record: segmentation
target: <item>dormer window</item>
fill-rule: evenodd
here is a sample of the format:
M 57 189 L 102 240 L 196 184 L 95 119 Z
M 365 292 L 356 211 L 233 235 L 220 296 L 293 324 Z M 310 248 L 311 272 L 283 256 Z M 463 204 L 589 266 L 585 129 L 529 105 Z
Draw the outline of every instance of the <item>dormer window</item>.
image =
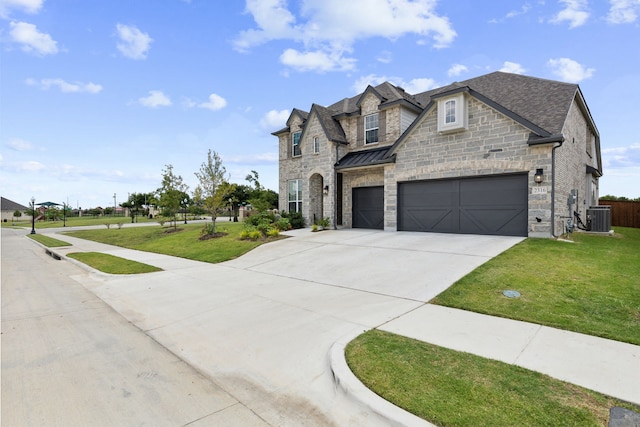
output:
M 301 132 L 294 132 L 292 136 L 292 154 L 294 157 L 299 156 L 301 155 L 300 142 Z
M 376 113 L 365 116 L 365 143 L 370 144 L 377 143 L 379 140 L 378 132 L 379 128 L 379 117 L 378 113 Z
M 466 129 L 467 125 L 467 113 L 466 100 L 464 94 L 461 93 L 454 96 L 448 97 L 444 97 L 438 101 L 438 132 L 449 132 Z
M 452 124 L 456 122 L 456 99 L 450 99 L 452 100 L 445 101 L 445 124 Z

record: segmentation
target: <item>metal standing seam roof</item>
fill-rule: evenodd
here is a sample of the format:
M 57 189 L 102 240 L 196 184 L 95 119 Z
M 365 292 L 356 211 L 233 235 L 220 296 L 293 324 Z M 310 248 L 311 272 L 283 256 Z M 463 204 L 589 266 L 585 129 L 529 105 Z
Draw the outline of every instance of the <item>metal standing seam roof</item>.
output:
M 395 156 L 388 156 L 389 151 L 391 150 L 392 146 L 388 146 L 379 148 L 352 152 L 347 154 L 336 163 L 335 168 L 337 170 L 369 166 L 372 166 L 395 162 Z

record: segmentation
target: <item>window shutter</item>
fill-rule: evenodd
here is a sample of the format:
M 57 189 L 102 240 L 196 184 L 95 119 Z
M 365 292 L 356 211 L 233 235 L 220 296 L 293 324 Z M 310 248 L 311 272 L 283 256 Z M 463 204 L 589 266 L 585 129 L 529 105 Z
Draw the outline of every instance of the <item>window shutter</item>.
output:
M 379 120 L 378 141 L 383 143 L 386 139 L 386 111 L 384 110 L 379 112 Z
M 358 117 L 357 122 L 357 133 L 356 146 L 360 146 L 364 145 L 364 117 L 360 116 L 362 117 Z

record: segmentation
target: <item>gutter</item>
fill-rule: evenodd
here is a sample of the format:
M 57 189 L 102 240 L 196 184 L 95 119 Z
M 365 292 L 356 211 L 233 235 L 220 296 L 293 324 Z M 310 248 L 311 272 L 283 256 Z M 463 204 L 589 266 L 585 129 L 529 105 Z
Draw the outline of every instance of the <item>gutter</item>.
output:
M 552 148 L 552 175 L 551 204 L 551 233 L 553 238 L 558 237 L 555 233 L 555 168 L 555 150 L 563 145 L 564 137 L 560 136 L 560 140 L 552 141 L 548 142 L 555 142 L 559 143 Z M 556 136 L 545 138 L 541 139 L 548 139 Z

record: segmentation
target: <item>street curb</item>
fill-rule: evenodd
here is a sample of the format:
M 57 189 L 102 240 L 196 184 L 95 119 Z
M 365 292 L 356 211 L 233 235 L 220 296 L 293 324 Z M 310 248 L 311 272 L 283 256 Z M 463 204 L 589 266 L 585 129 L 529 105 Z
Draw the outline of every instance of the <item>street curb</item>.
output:
M 391 425 L 414 427 L 435 427 L 434 425 L 408 412 L 384 399 L 366 387 L 353 373 L 346 362 L 345 353 L 346 345 L 367 330 L 363 330 L 344 336 L 333 344 L 329 352 L 329 362 L 336 388 L 340 390 L 348 397 L 367 407 L 372 411 L 389 421 Z

